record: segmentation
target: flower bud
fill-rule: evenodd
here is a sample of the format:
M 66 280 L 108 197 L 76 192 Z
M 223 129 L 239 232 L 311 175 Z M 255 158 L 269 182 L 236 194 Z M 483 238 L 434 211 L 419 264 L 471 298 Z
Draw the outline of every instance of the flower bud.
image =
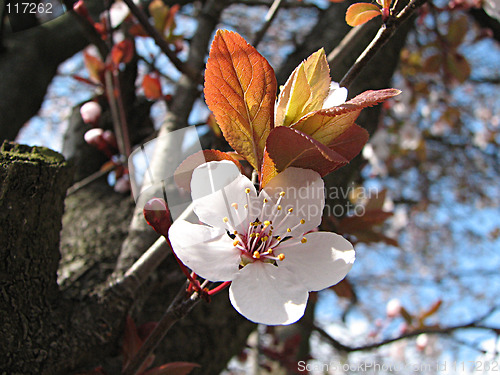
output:
M 386 311 L 387 317 L 392 318 L 394 318 L 400 315 L 402 306 L 400 300 L 396 298 L 392 298 L 387 304 L 386 307 Z
M 429 342 L 428 335 L 424 333 L 418 335 L 416 341 L 416 346 L 419 351 L 423 351 L 425 349 Z
M 103 138 L 103 133 L 104 133 L 103 129 L 99 128 L 94 128 L 87 131 L 84 136 L 85 141 L 90 145 L 91 145 L 101 150 L 102 149 L 106 147 L 106 144 Z
M 168 235 L 168 231 L 172 223 L 169 210 L 167 204 L 163 199 L 157 198 L 153 198 L 145 204 L 143 211 L 144 216 L 148 224 L 158 233 L 166 237 Z
M 93 101 L 89 101 L 81 106 L 80 109 L 80 113 L 83 120 L 85 124 L 95 125 L 99 119 L 102 111 L 100 106 L 97 102 Z

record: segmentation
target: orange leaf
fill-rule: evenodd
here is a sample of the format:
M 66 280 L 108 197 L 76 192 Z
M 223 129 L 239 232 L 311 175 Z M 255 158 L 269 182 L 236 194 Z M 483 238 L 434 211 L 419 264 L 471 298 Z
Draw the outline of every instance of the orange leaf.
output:
M 174 174 L 174 179 L 178 187 L 190 192 L 190 186 L 192 174 L 195 168 L 204 163 L 214 161 L 228 160 L 234 162 L 243 174 L 243 168 L 240 163 L 227 153 L 217 150 L 202 150 L 190 156 L 183 161 L 176 170 Z
M 328 146 L 338 137 L 354 124 L 362 109 L 379 103 L 400 93 L 400 91 L 395 89 L 384 89 L 386 90 L 366 91 L 347 102 L 342 105 L 309 113 L 296 122 L 292 127 L 312 137 L 317 141 Z
M 114 45 L 111 51 L 111 57 L 112 61 L 115 65 L 119 65 L 121 62 L 126 64 L 131 61 L 134 55 L 134 45 L 132 41 L 128 39 L 126 39 Z
M 105 69 L 105 66 L 101 59 L 88 53 L 88 52 L 84 51 L 83 54 L 85 67 L 86 67 L 89 73 L 90 79 L 96 83 L 103 83 L 103 73 Z
M 369 3 L 357 3 L 353 4 L 347 9 L 345 19 L 348 25 L 353 26 L 357 26 L 363 24 L 367 22 L 373 18 L 381 14 L 381 10 L 377 5 Z
M 205 74 L 205 86 L 204 91 L 207 104 L 213 113 L 226 139 L 233 149 L 245 157 L 254 169 L 260 170 L 266 139 L 273 126 L 274 106 L 277 87 L 274 71 L 265 58 L 261 55 L 238 34 L 230 31 L 218 30 L 211 48 Z
M 162 97 L 162 92 L 160 80 L 156 77 L 153 76 L 149 74 L 148 74 L 144 76 L 144 77 L 142 85 L 146 98 L 153 100 L 154 100 L 158 99 Z

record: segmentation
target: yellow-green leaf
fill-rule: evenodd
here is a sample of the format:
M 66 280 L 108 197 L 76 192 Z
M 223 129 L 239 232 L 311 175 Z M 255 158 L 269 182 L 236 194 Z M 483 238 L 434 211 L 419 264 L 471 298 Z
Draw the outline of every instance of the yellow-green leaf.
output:
M 347 24 L 354 27 L 363 24 L 367 22 L 373 18 L 381 14 L 381 10 L 377 5 L 369 3 L 357 3 L 350 6 L 347 10 L 345 18 Z
M 291 75 L 282 89 L 279 96 L 277 105 L 275 126 L 288 126 L 296 121 L 309 112 L 317 110 L 321 108 L 326 97 L 328 96 L 330 83 L 330 72 L 324 49 L 320 49 L 299 65 Z
M 164 29 L 165 25 L 169 12 L 169 8 L 163 1 L 159 0 L 153 0 L 150 4 L 148 8 L 150 14 L 153 18 L 154 25 L 155 29 L 162 33 Z
M 256 169 L 260 171 L 266 139 L 273 126 L 274 107 L 277 85 L 274 71 L 265 58 L 261 55 L 238 34 L 225 30 L 219 30 L 216 35 L 211 48 L 205 74 L 205 86 L 204 91 L 207 104 L 214 115 L 228 143 Z

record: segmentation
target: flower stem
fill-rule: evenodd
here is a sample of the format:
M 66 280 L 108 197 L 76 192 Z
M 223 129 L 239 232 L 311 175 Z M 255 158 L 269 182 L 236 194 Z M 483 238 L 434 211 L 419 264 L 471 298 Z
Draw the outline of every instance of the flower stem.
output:
M 232 283 L 229 281 L 225 281 L 227 282 L 224 282 L 219 285 L 211 290 L 208 291 L 208 295 L 211 296 L 215 295 L 216 294 L 224 289 L 230 285 Z

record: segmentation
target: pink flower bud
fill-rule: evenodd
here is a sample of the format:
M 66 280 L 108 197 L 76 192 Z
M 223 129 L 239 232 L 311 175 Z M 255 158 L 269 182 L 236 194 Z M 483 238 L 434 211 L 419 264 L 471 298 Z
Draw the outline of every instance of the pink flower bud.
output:
M 102 111 L 100 106 L 97 102 L 91 101 L 84 104 L 80 107 L 80 113 L 83 120 L 85 124 L 95 125 L 99 119 Z
M 172 223 L 169 210 L 167 205 L 163 199 L 157 198 L 153 198 L 146 203 L 143 210 L 144 216 L 148 224 L 158 233 L 164 236 L 167 236 L 170 227 Z
M 402 306 L 401 307 L 401 303 L 398 298 L 393 298 L 387 303 L 386 307 L 386 311 L 387 317 L 392 318 L 394 318 L 400 315 Z
M 101 149 L 106 146 L 106 144 L 103 138 L 103 133 L 104 133 L 103 129 L 99 128 L 94 128 L 87 131 L 84 136 L 85 141 L 90 145 L 97 147 L 95 148 Z
M 418 335 L 416 341 L 416 346 L 419 351 L 423 351 L 425 349 L 429 342 L 428 335 L 424 333 Z

